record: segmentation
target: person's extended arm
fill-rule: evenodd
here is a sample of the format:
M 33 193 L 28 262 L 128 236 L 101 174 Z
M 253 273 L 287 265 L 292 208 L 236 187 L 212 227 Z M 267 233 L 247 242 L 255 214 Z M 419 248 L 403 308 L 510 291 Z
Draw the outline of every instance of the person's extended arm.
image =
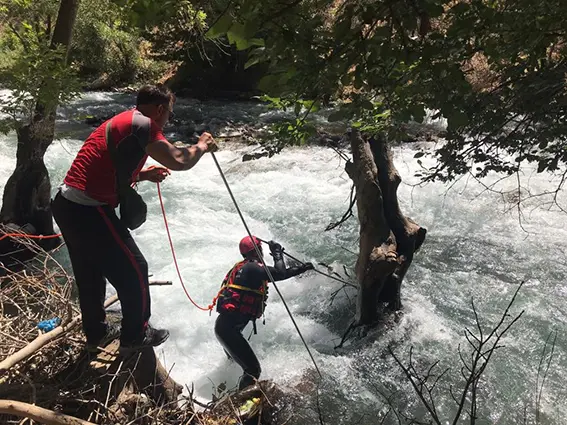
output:
M 283 256 L 283 249 L 280 244 L 279 244 L 270 240 L 269 245 L 272 256 L 274 260 L 274 267 L 267 266 L 275 281 L 281 281 L 298 275 L 313 269 L 313 265 L 311 263 L 307 263 L 297 266 L 287 268 Z M 263 279 L 269 279 L 264 268 L 262 266 Z
M 307 263 L 296 266 L 289 267 L 282 271 L 279 270 L 272 266 L 268 266 L 269 269 L 275 281 L 279 281 L 288 279 L 295 276 L 302 274 L 307 271 L 313 269 L 312 263 Z M 264 280 L 269 280 L 267 273 L 263 269 Z
M 209 151 L 214 151 L 216 147 L 215 141 L 209 133 L 202 133 L 197 144 L 186 148 L 178 148 L 164 140 L 157 140 L 148 144 L 145 150 L 148 155 L 164 166 L 175 171 L 187 170 L 193 167 L 199 161 L 203 154 Z

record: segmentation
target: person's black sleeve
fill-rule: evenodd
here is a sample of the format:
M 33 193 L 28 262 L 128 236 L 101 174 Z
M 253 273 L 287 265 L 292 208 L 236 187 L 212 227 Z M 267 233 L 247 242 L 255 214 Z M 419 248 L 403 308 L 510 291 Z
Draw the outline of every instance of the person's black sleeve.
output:
M 281 281 L 296 276 L 305 272 L 305 271 L 313 269 L 313 265 L 311 263 L 307 263 L 297 266 L 286 268 L 283 253 L 283 248 L 278 242 L 270 241 L 269 243 L 271 254 L 274 260 L 274 266 L 268 266 L 268 269 L 273 277 L 274 281 Z M 253 281 L 258 282 L 270 279 L 268 274 L 263 266 L 259 264 L 255 264 L 253 275 Z
M 297 266 L 286 268 L 283 259 L 281 261 L 274 258 L 275 262 L 275 267 L 267 266 L 275 281 L 279 281 L 287 279 L 301 274 L 309 270 L 313 269 L 313 266 L 309 263 Z M 264 267 L 256 263 L 255 271 L 256 279 L 263 281 L 264 280 L 269 280 L 269 278 Z

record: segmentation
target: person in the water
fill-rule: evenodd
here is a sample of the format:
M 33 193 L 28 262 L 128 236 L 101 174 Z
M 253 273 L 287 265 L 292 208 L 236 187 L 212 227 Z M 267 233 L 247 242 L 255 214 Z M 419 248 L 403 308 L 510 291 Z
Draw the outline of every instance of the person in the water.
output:
M 215 323 L 215 335 L 228 355 L 237 362 L 244 372 L 239 383 L 239 389 L 243 389 L 252 384 L 260 377 L 261 369 L 258 359 L 247 341 L 242 334 L 243 330 L 251 320 L 256 331 L 255 321 L 262 316 L 265 308 L 268 294 L 268 285 L 269 277 L 265 269 L 261 241 L 254 236 L 254 241 L 259 250 L 259 256 L 250 237 L 245 237 L 240 241 L 239 248 L 244 259 L 236 264 L 227 274 L 223 281 L 219 294 L 217 306 L 218 317 Z M 283 247 L 278 243 L 270 240 L 269 247 L 274 260 L 274 267 L 268 266 L 270 272 L 275 281 L 281 281 L 298 275 L 313 269 L 313 265 L 308 263 L 295 267 L 286 268 L 283 256 Z

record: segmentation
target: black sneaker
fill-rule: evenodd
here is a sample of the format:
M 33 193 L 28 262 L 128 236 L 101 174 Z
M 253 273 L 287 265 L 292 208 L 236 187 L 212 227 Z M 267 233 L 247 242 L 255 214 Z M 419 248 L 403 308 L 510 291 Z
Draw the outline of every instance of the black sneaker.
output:
M 120 337 L 120 327 L 114 324 L 108 324 L 106 333 L 101 337 L 97 339 L 91 339 L 87 338 L 86 350 L 89 352 L 94 353 L 98 352 L 99 347 L 104 347 L 114 340 Z
M 164 329 L 155 329 L 148 325 L 145 332 L 143 338 L 137 340 L 132 342 L 121 342 L 119 351 L 121 355 L 126 355 L 142 349 L 142 348 L 159 346 L 160 345 L 167 340 L 170 334 L 168 330 Z

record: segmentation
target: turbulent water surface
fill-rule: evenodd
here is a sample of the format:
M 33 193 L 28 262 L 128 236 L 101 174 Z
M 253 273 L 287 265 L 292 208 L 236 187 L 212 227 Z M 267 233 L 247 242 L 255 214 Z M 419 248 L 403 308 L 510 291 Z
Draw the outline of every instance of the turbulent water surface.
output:
M 440 184 L 411 187 L 417 166 L 411 146 L 395 150 L 395 162 L 404 180 L 398 193 L 405 213 L 428 229 L 428 237 L 407 275 L 403 290 L 404 311 L 397 322 L 391 321 L 338 349 L 334 349 L 353 315 L 355 293 L 341 291 L 331 304 L 331 295 L 341 284 L 311 272 L 278 284 L 313 352 L 324 379 L 318 384 L 309 359 L 277 294 L 272 289 L 265 323 L 250 340 L 263 366 L 263 378 L 271 379 L 306 398 L 296 424 L 316 421 L 314 387 L 319 384 L 319 401 L 326 424 L 378 424 L 387 411 L 383 397 L 398 392 L 392 403 L 418 417 L 424 413 L 406 380 L 388 353 L 388 345 L 405 361 L 411 346 L 419 369 L 439 359 L 439 372 L 451 368 L 441 380 L 435 395 L 440 416 L 448 422 L 456 408 L 448 390 L 462 388 L 458 351 L 460 345 L 466 358 L 468 351 L 462 329 L 475 325 L 470 302 L 473 297 L 486 331 L 499 318 L 520 282 L 526 281 L 510 314 L 526 311 L 502 342 L 504 346 L 493 358 L 481 386 L 479 397 L 481 423 L 513 424 L 534 421 L 535 401 L 538 390 L 538 367 L 547 336 L 557 330 L 554 354 L 541 395 L 540 423 L 559 424 L 567 423 L 567 342 L 565 332 L 567 317 L 567 236 L 566 215 L 553 208 L 534 208 L 536 201 L 526 204 L 521 215 L 511 206 L 512 196 L 503 196 L 485 190 L 481 184 L 465 178 L 451 187 Z M 326 225 L 340 217 L 348 204 L 350 182 L 336 153 L 320 147 L 288 149 L 278 156 L 242 163 L 240 157 L 251 147 L 225 147 L 217 156 L 252 231 L 265 239 L 278 239 L 296 257 L 352 270 L 355 261 L 358 227 L 354 218 L 336 231 L 324 232 Z M 183 278 L 192 296 L 202 305 L 209 304 L 227 270 L 239 259 L 238 242 L 246 233 L 209 154 L 192 171 L 173 173 L 161 187 Z M 152 288 L 152 323 L 171 330 L 171 338 L 158 352 L 176 380 L 195 387 L 196 396 L 210 400 L 214 386 L 226 381 L 228 388 L 235 385 L 241 370 L 226 358 L 212 331 L 215 317 L 194 308 L 185 297 L 171 259 L 155 185 L 145 182 L 138 186 L 149 207 L 149 220 L 133 234 L 147 258 L 154 278 L 173 280 L 174 286 Z M 115 113 L 131 105 L 133 96 L 92 92 L 59 113 L 58 139 L 48 150 L 46 161 L 55 190 L 90 128 L 81 122 L 80 115 Z M 197 122 L 229 119 L 235 122 L 269 121 L 276 118 L 259 105 L 185 101 L 176 106 L 180 114 Z M 15 164 L 15 135 L 0 136 L 0 190 L 5 184 Z M 521 179 L 533 193 L 553 188 L 557 181 L 526 168 Z M 499 189 L 514 189 L 516 180 L 500 182 Z M 398 423 L 391 414 L 385 423 Z M 483 183 L 497 181 L 496 175 Z M 567 201 L 564 192 L 558 200 Z

